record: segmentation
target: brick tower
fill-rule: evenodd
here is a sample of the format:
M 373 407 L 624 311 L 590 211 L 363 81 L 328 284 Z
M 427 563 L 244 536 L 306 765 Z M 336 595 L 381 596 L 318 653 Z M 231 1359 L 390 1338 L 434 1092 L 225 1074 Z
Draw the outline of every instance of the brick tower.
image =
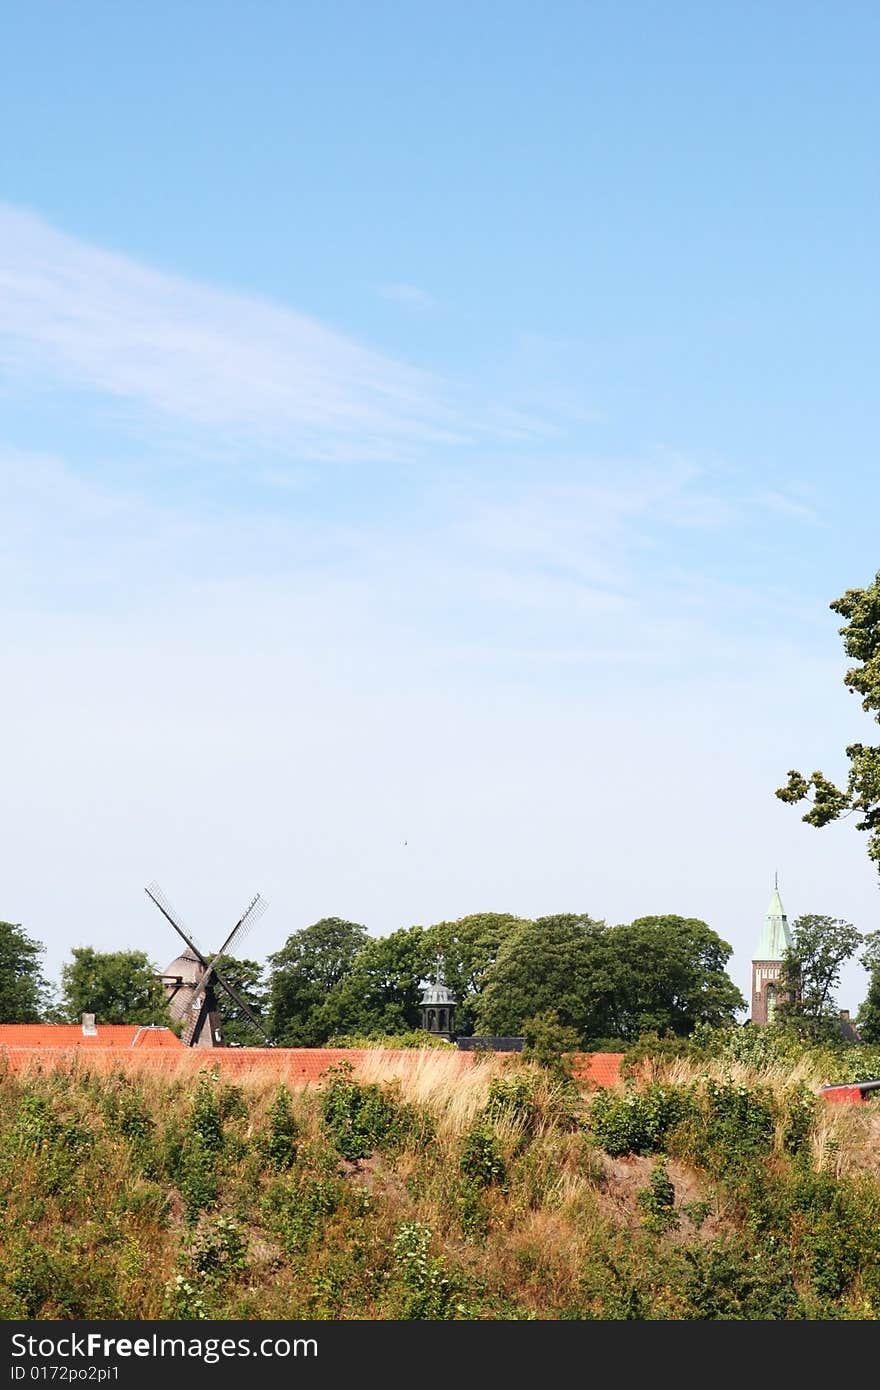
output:
M 784 954 L 791 944 L 791 939 L 787 919 L 778 889 L 778 880 L 775 879 L 773 892 L 760 936 L 752 966 L 751 1023 L 763 1025 L 773 1021 L 778 990 L 777 983 Z

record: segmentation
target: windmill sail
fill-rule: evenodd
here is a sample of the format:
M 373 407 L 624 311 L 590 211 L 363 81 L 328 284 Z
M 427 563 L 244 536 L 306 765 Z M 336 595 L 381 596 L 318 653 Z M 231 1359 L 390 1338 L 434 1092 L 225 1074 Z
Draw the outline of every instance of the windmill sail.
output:
M 186 944 L 186 950 L 172 962 L 160 978 L 166 991 L 170 1016 L 182 1024 L 181 1040 L 188 1046 L 212 1047 L 225 1045 L 217 997 L 217 987 L 229 997 L 238 1013 L 247 1019 L 268 1042 L 272 1041 L 259 1017 L 247 1002 L 221 975 L 217 966 L 234 941 L 240 943 L 260 919 L 268 906 L 260 894 L 255 895 L 216 952 L 207 957 L 198 946 L 188 929 L 183 928 L 181 917 L 157 883 L 153 882 L 144 890 Z

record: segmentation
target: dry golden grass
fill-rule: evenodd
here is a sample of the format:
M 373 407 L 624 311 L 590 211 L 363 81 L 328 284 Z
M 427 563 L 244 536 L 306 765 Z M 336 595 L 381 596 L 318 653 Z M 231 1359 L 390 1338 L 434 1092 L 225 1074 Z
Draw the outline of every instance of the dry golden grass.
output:
M 646 1058 L 639 1063 L 633 1078 L 633 1083 L 640 1087 L 656 1082 L 683 1087 L 704 1079 L 727 1081 L 748 1086 L 762 1085 L 778 1096 L 798 1085 L 803 1085 L 818 1094 L 826 1078 L 820 1075 L 815 1060 L 806 1055 L 794 1063 L 773 1062 L 759 1067 L 721 1059 L 698 1061 L 683 1058 L 663 1059 Z
M 356 1068 L 356 1078 L 363 1082 L 383 1085 L 396 1084 L 403 1099 L 409 1103 L 426 1107 L 435 1115 L 441 1134 L 459 1135 L 470 1126 L 486 1102 L 492 1080 L 501 1075 L 507 1064 L 504 1058 L 494 1055 L 476 1064 L 462 1065 L 460 1053 L 446 1053 L 439 1050 L 389 1054 L 377 1049 L 365 1055 Z

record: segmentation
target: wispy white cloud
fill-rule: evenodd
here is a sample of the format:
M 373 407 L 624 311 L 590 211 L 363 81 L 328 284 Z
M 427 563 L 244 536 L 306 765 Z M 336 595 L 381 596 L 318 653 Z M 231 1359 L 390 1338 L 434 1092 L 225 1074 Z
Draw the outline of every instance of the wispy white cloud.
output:
M 465 530 L 484 548 L 517 564 L 551 566 L 558 572 L 603 585 L 622 587 L 632 581 L 633 551 L 654 543 L 654 539 L 677 529 L 712 530 L 730 523 L 737 516 L 734 504 L 719 495 L 698 468 L 683 461 L 675 460 L 649 468 L 620 461 L 580 468 L 585 480 L 546 481 L 523 491 L 519 497 L 509 496 L 488 502 L 463 523 Z
M 308 458 L 353 460 L 408 457 L 426 446 L 461 441 L 469 430 L 434 377 L 367 348 L 307 316 L 246 295 L 226 292 L 148 268 L 131 259 L 83 243 L 29 214 L 0 203 L 0 361 L 8 371 L 44 386 L 53 379 L 120 398 L 188 425 L 226 431 Z
M 434 297 L 420 287 L 406 283 L 384 283 L 376 286 L 377 292 L 382 298 L 393 301 L 410 308 L 423 310 L 434 307 L 436 303 Z
M 759 494 L 756 500 L 759 506 L 788 518 L 814 524 L 819 522 L 820 518 L 815 508 L 807 502 L 796 496 L 778 491 L 768 491 Z

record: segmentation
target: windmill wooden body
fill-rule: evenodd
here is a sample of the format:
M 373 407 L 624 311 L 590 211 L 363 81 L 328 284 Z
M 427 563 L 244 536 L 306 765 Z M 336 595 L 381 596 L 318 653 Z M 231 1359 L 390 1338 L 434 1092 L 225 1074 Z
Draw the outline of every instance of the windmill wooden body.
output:
M 264 913 L 267 905 L 259 894 L 254 897 L 217 951 L 210 956 L 202 952 L 190 934 L 183 928 L 179 917 L 157 884 L 153 883 L 144 890 L 185 943 L 186 949 L 172 961 L 159 978 L 167 994 L 169 1013 L 182 1024 L 181 1039 L 187 1046 L 209 1048 L 226 1045 L 219 1001 L 224 994 L 237 1012 L 244 1015 L 268 1043 L 272 1042 L 262 1022 L 248 1003 L 224 976 L 219 966 L 235 942 L 240 943 Z

